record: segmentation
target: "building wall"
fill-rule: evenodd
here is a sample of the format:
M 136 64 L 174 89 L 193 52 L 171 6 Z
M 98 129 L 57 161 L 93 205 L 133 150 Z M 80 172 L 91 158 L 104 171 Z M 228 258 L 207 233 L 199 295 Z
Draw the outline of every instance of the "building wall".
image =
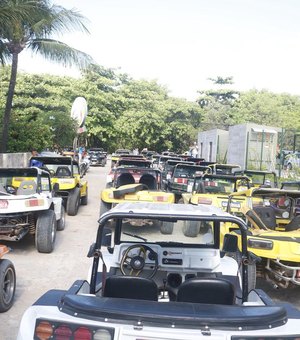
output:
M 228 140 L 228 131 L 217 129 L 206 131 L 198 132 L 198 149 L 199 157 L 205 158 L 206 161 L 219 161 L 217 162 L 223 161 L 226 157 L 227 148 Z
M 9 168 L 26 167 L 28 166 L 29 160 L 31 156 L 31 153 L 1 153 L 0 156 L 0 167 L 3 168 Z
M 248 123 L 230 127 L 229 130 L 228 157 L 228 163 L 239 164 L 244 169 L 246 168 L 250 169 L 267 170 L 275 170 L 276 164 L 276 155 L 278 140 L 278 134 L 281 130 L 280 128 Z

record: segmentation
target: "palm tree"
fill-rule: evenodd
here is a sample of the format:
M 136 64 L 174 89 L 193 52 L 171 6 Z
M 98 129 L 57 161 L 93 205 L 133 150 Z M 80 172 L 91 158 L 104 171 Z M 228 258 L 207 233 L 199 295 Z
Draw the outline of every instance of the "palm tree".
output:
M 11 60 L 11 72 L 9 86 L 7 95 L 2 127 L 2 138 L 0 148 L 0 152 L 7 152 L 8 132 L 17 75 L 18 61 L 19 54 L 25 49 L 29 49 L 36 53 L 39 53 L 47 59 L 56 62 L 61 63 L 65 66 L 70 66 L 75 65 L 83 69 L 92 63 L 92 58 L 83 52 L 75 49 L 60 41 L 52 38 L 56 35 L 78 30 L 89 33 L 84 23 L 84 17 L 75 10 L 68 10 L 60 6 L 50 4 L 49 0 L 1 0 L 0 5 L 0 61 L 4 64 Z

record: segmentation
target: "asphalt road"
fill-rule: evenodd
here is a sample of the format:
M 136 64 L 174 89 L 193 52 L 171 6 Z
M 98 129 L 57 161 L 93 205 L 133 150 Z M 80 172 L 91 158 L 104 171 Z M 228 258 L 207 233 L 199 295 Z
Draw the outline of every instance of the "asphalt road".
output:
M 86 257 L 90 244 L 95 241 L 97 226 L 97 220 L 99 216 L 100 198 L 100 190 L 105 187 L 106 176 L 109 169 L 109 164 L 105 168 L 99 167 L 91 167 L 86 175 L 89 185 L 89 201 L 87 206 L 80 206 L 77 216 L 66 216 L 66 227 L 64 231 L 58 232 L 54 251 L 50 254 L 41 254 L 36 251 L 33 240 L 30 237 L 17 243 L 1 242 L 9 245 L 14 250 L 5 256 L 15 264 L 17 279 L 17 286 L 15 299 L 13 307 L 7 312 L 0 314 L 0 340 L 15 340 L 17 335 L 19 325 L 23 312 L 32 304 L 44 293 L 50 289 L 68 289 L 71 284 L 77 279 L 86 279 L 89 267 L 92 261 Z M 277 301 L 288 301 L 294 303 L 300 310 L 300 287 L 288 290 L 278 289 L 274 289 L 271 284 L 259 280 L 258 286 L 262 288 Z

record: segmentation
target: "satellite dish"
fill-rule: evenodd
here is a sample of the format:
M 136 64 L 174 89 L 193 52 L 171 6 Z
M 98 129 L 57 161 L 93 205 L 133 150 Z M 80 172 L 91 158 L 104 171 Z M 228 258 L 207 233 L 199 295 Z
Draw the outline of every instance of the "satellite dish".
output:
M 71 110 L 71 117 L 75 119 L 78 123 L 79 127 L 80 128 L 84 127 L 86 116 L 87 118 L 88 110 L 87 103 L 84 97 L 77 97 L 74 101 Z

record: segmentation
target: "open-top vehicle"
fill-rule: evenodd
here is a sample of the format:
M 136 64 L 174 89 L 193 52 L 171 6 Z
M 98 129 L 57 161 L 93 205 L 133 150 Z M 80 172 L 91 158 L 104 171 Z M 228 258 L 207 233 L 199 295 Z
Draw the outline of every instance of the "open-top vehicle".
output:
M 260 187 L 277 188 L 278 186 L 278 181 L 277 176 L 275 171 L 256 170 L 252 170 L 246 169 L 245 170 L 235 171 L 234 175 L 243 175 L 249 177 L 251 181 L 251 185 L 255 187 Z
M 114 176 L 113 187 L 102 190 L 101 193 L 100 214 L 102 214 L 121 202 L 148 202 L 171 203 L 175 202 L 175 197 L 173 193 L 168 193 L 161 190 L 161 173 L 159 170 L 151 168 L 133 167 L 119 167 L 115 169 Z M 165 231 L 170 233 L 171 231 Z
M 17 340 L 42 339 L 95 339 L 115 340 L 119 339 L 136 340 L 193 340 L 206 338 L 215 340 L 262 339 L 299 339 L 300 312 L 289 304 L 277 305 L 261 290 L 248 290 L 248 265 L 252 260 L 252 256 L 247 250 L 247 227 L 242 220 L 214 207 L 175 204 L 123 203 L 100 217 L 96 242 L 91 246 L 88 255 L 94 261 L 87 280 L 76 280 L 68 290 L 60 290 L 54 289 L 47 292 L 26 310 L 22 318 Z M 237 225 L 241 233 L 242 247 L 239 264 L 231 255 L 238 251 L 236 235 L 227 235 L 223 248 L 220 250 L 220 225 L 226 221 Z M 197 222 L 204 226 L 197 238 L 185 237 L 182 232 L 182 226 L 190 221 Z M 158 227 L 158 223 L 149 223 L 145 228 L 135 228 L 146 219 L 163 222 L 167 221 L 174 224 L 173 234 L 164 235 Z M 115 220 L 115 225 L 109 222 Z
M 8 259 L 2 257 L 11 250 L 5 245 L 0 245 L 0 313 L 5 312 L 10 309 L 13 304 L 14 297 L 15 293 L 16 283 L 16 275 L 14 266 L 12 262 Z
M 212 172 L 215 174 L 226 175 L 232 175 L 241 168 L 240 165 L 234 164 L 229 164 L 215 163 L 207 166 L 209 166 L 212 168 Z M 202 162 L 201 165 L 202 165 L 206 162 Z
M 34 167 L 29 168 L 4 168 L 0 169 L 0 240 L 13 241 L 19 241 L 28 234 L 34 236 L 36 247 L 39 252 L 48 253 L 52 252 L 54 246 L 56 234 L 56 230 L 63 230 L 65 226 L 65 212 L 61 197 L 57 197 L 56 193 L 57 189 L 57 185 L 52 188 L 50 177 L 48 172 Z
M 192 192 L 195 177 L 204 175 L 206 173 L 211 173 L 211 168 L 205 166 L 195 165 L 187 163 L 179 163 L 175 165 L 171 174 L 168 178 L 167 176 L 166 190 L 175 194 L 175 201 L 177 202 L 182 199 L 182 194 L 188 192 Z
M 103 148 L 90 148 L 88 151 L 90 166 L 105 166 L 107 162 L 107 152 L 104 151 Z
M 300 219 L 299 210 L 300 192 L 295 190 L 282 190 L 275 188 L 252 188 L 242 192 L 233 193 L 230 197 L 229 202 L 240 198 L 245 199 L 246 204 L 239 214 L 243 211 L 243 218 L 248 221 L 248 249 L 257 255 L 261 257 L 262 261 L 257 266 L 257 273 L 280 287 L 285 288 L 296 285 L 300 287 Z M 226 225 L 225 234 L 229 229 L 233 231 L 232 226 Z M 228 205 L 230 211 L 231 204 Z
M 225 211 L 227 210 L 229 195 L 233 192 L 250 187 L 249 180 L 246 176 L 223 175 L 215 174 L 203 174 L 205 175 L 195 176 L 192 192 L 182 193 L 182 203 L 198 205 L 198 204 L 211 205 L 220 208 Z M 199 233 L 199 224 L 188 223 L 190 224 L 185 225 L 184 232 L 185 235 L 191 237 L 196 237 Z M 231 200 L 231 210 L 236 213 L 239 212 L 245 203 L 245 198 Z
M 107 176 L 106 185 L 107 188 L 112 187 L 115 176 L 115 172 L 117 167 L 124 167 L 133 168 L 137 167 L 140 168 L 148 168 L 152 167 L 152 161 L 141 158 L 130 158 L 124 157 L 126 158 L 121 157 L 110 170 Z M 139 176 L 135 178 L 136 183 L 140 182 L 139 181 Z
M 113 154 L 112 152 L 111 159 L 111 166 L 112 168 L 119 159 L 121 157 L 119 156 L 132 155 L 132 152 L 130 150 L 126 149 L 117 149 Z
M 167 189 L 167 185 L 168 181 L 172 176 L 173 171 L 176 165 L 179 164 L 193 165 L 195 163 L 182 160 L 181 161 L 177 160 L 174 160 L 170 159 L 165 162 L 162 171 L 162 176 L 163 186 L 166 191 Z
M 34 161 L 39 162 L 39 166 L 46 170 L 50 173 L 51 179 L 52 184 L 58 183 L 59 187 L 57 191 L 57 195 L 61 196 L 65 205 L 67 214 L 74 217 L 77 213 L 80 205 L 88 205 L 88 182 L 82 178 L 80 171 L 79 164 L 77 161 L 70 157 L 45 157 L 37 156 L 31 158 L 30 162 Z

